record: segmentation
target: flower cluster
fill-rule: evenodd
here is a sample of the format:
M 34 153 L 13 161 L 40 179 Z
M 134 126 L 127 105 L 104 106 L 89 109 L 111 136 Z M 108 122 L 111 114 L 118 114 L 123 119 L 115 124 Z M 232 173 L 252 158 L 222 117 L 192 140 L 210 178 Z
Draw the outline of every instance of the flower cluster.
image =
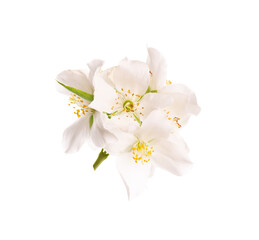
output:
M 82 70 L 65 70 L 56 77 L 58 90 L 69 96 L 69 105 L 78 119 L 75 123 L 66 129 L 63 136 L 63 143 L 66 152 L 77 152 L 87 139 L 97 147 L 102 149 L 93 166 L 95 170 L 111 153 L 117 156 L 116 163 L 120 174 L 126 186 L 129 198 L 139 195 L 145 188 L 146 182 L 153 172 L 156 166 L 164 169 L 176 175 L 182 175 L 185 169 L 191 165 L 188 156 L 188 149 L 186 144 L 179 134 L 180 128 L 186 125 L 190 116 L 198 114 L 200 110 L 194 93 L 184 85 L 173 83 L 166 77 L 166 62 L 162 55 L 156 50 L 148 47 L 148 57 L 146 63 L 124 59 L 118 65 L 105 70 L 102 69 L 103 61 L 95 60 L 88 64 L 88 69 Z

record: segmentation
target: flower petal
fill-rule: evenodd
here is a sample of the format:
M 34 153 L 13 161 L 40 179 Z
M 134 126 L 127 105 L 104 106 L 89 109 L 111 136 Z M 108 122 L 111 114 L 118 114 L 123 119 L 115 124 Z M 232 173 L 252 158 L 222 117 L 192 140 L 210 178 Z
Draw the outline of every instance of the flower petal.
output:
M 107 69 L 103 71 L 100 73 L 102 77 L 111 87 L 115 89 L 115 85 L 113 81 L 114 80 L 113 77 L 113 72 L 116 67 L 112 67 L 112 68 Z
M 81 90 L 90 94 L 94 93 L 93 92 L 93 87 L 91 82 L 87 76 L 87 73 L 83 70 L 68 70 L 61 72 L 56 78 L 56 80 L 68 86 Z M 69 95 L 71 92 L 59 84 L 57 82 L 57 90 L 62 93 Z
M 129 200 L 139 195 L 145 190 L 147 181 L 149 177 L 151 174 L 151 163 L 144 163 L 146 164 L 139 163 L 135 163 L 130 153 L 127 153 L 122 155 L 118 158 L 116 162 L 118 170 L 123 180 L 127 190 Z
M 148 48 L 148 56 L 147 63 L 151 72 L 152 72 L 152 77 L 150 82 L 150 86 L 151 90 L 159 90 L 163 87 L 165 86 L 166 80 L 167 71 L 166 70 L 166 61 L 164 58 L 156 49 L 152 48 Z
M 155 147 L 155 151 L 152 156 L 152 159 L 157 166 L 179 176 L 184 174 L 186 170 L 190 168 L 192 164 L 189 160 L 185 146 L 183 146 L 180 142 L 180 144 L 175 141 L 161 140 Z
M 168 140 L 172 143 L 177 145 L 178 149 L 179 149 L 184 152 L 186 152 L 186 154 L 189 153 L 189 148 L 187 144 L 184 139 L 180 136 L 179 131 L 177 132 L 172 133 L 174 134 L 170 134 L 169 138 L 166 140 Z
M 121 131 L 118 129 L 114 129 L 112 132 L 114 133 L 118 140 L 115 144 L 112 144 L 108 146 L 107 150 L 112 154 L 116 155 L 116 154 L 128 152 L 132 150 L 132 145 L 133 147 L 135 143 L 136 145 L 137 140 L 135 136 L 129 133 Z
M 107 147 L 108 146 L 114 144 L 117 140 L 116 136 L 107 129 L 104 126 L 102 120 L 103 117 L 105 117 L 104 115 L 98 112 L 95 112 L 93 116 L 93 124 L 90 131 L 90 135 L 91 139 L 96 146 L 104 148 L 108 150 Z
M 94 94 L 94 99 L 89 106 L 89 107 L 97 110 L 101 112 L 105 112 L 109 113 L 112 112 L 111 108 L 116 102 L 117 95 L 115 89 L 114 89 L 102 78 L 101 74 L 96 74 L 94 78 L 94 89 L 95 87 Z
M 103 65 L 103 61 L 98 59 L 94 59 L 96 60 L 93 60 L 89 63 L 87 64 L 90 70 L 89 73 L 89 79 L 92 83 L 95 74 L 102 66 Z
M 158 110 L 154 110 L 156 111 L 151 112 L 148 116 L 143 123 L 141 127 L 136 130 L 135 135 L 145 141 L 156 141 L 160 139 L 161 138 L 168 138 L 170 133 L 171 127 L 170 123 L 167 120 L 162 112 Z
M 200 108 L 197 103 L 196 97 L 195 95 L 189 88 L 182 84 L 173 84 L 163 88 L 160 92 L 161 94 L 165 94 L 173 99 L 172 103 L 169 108 L 173 115 L 180 118 L 181 120 L 181 124 L 185 124 L 187 122 L 191 115 L 196 115 L 200 112 Z
M 89 122 L 90 114 L 88 114 L 80 118 L 74 123 L 64 131 L 62 143 L 66 153 L 70 153 L 78 151 L 81 147 L 89 134 Z
M 128 152 L 132 150 L 132 146 L 137 142 L 137 138 L 132 134 L 137 127 L 132 125 L 128 125 L 125 129 L 125 131 L 121 129 L 121 127 L 120 123 L 122 119 L 118 120 L 118 118 L 114 117 L 110 119 L 106 118 L 106 116 L 104 116 L 103 123 L 104 127 L 114 134 L 118 140 L 116 143 L 108 144 L 106 149 L 107 149 L 110 154 L 116 154 L 124 152 Z
M 167 95 L 158 93 L 148 93 L 144 95 L 140 102 L 143 107 L 143 108 L 142 112 L 144 116 L 148 116 L 149 113 L 156 109 L 162 109 L 171 105 L 172 105 L 172 103 L 173 99 L 168 97 Z
M 117 90 L 121 91 L 121 89 L 128 90 L 135 94 L 142 95 L 145 93 L 148 88 L 150 79 L 150 75 L 148 66 L 145 63 L 137 61 L 131 61 L 127 59 L 123 59 L 125 60 L 122 60 L 118 67 L 114 68 L 113 73 L 113 79 Z

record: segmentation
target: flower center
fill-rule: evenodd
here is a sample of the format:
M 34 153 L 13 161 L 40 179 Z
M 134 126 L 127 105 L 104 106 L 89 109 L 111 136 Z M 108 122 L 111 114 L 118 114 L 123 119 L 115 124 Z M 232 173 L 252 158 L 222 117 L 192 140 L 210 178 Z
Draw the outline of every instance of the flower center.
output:
M 134 112 L 134 105 L 132 101 L 130 100 L 126 100 L 123 104 L 123 110 L 124 108 L 126 112 Z
M 83 99 L 77 95 L 75 94 L 71 94 L 69 98 L 69 102 L 71 102 L 67 105 L 71 106 L 72 105 L 74 110 L 74 114 L 79 118 L 83 115 L 85 115 L 90 111 L 91 111 L 88 107 L 88 102 Z
M 148 145 L 146 142 L 139 140 L 132 148 L 133 160 L 134 158 L 135 163 L 141 162 L 143 164 L 149 162 L 153 152 L 154 152 L 153 146 Z
M 109 114 L 113 116 L 118 116 L 118 119 L 122 119 L 119 117 L 123 117 L 132 118 L 133 121 L 138 121 L 136 120 L 141 118 L 140 117 L 144 116 L 143 112 L 144 108 L 141 104 L 141 96 L 132 92 L 130 89 L 126 90 L 122 88 L 121 89 L 120 91 L 116 90 L 117 96 L 114 101 L 114 103 L 111 107 L 112 112 Z

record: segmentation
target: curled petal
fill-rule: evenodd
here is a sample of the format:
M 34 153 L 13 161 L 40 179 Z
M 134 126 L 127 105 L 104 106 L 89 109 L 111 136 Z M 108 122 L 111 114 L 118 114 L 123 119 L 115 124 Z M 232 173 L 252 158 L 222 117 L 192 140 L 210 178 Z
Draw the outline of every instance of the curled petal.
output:
M 159 92 L 168 96 L 172 98 L 172 103 L 169 108 L 171 112 L 173 115 L 178 117 L 181 119 L 181 123 L 185 124 L 187 122 L 191 115 L 196 115 L 200 112 L 200 108 L 197 103 L 196 97 L 195 95 L 189 88 L 182 84 L 174 84 L 164 88 Z
M 68 86 L 81 90 L 90 94 L 94 93 L 93 92 L 93 87 L 91 82 L 87 76 L 87 74 L 85 71 L 81 70 L 68 70 L 61 72 L 56 78 L 57 81 L 62 83 Z M 57 90 L 62 93 L 66 94 L 70 94 L 71 92 L 59 84 L 57 82 Z
M 93 81 L 93 80 L 95 73 L 99 71 L 103 64 L 103 61 L 98 59 L 96 59 L 94 60 L 89 63 L 88 64 L 89 70 L 90 68 L 89 75 L 89 79 L 92 83 Z
M 108 83 L 111 87 L 115 89 L 115 87 L 113 75 L 114 69 L 117 67 L 114 67 L 107 69 L 103 71 L 100 73 L 102 78 L 107 82 L 105 83 Z
M 166 70 L 166 61 L 165 59 L 156 49 L 152 48 L 148 48 L 148 56 L 147 63 L 151 72 L 152 72 L 152 77 L 150 82 L 150 86 L 151 90 L 159 90 L 165 86 L 166 80 L 167 71 Z
M 93 123 L 90 131 L 90 135 L 91 139 L 93 142 L 97 147 L 101 147 L 107 149 L 107 146 L 114 144 L 117 140 L 116 136 L 107 129 L 105 128 L 103 124 L 102 119 L 104 116 L 104 115 L 98 112 L 95 112 L 93 116 Z
M 62 143 L 66 153 L 68 153 L 77 152 L 81 147 L 89 134 L 89 122 L 90 114 L 88 114 L 80 118 L 74 123 L 70 126 L 64 131 Z
M 137 61 L 131 61 L 127 59 L 125 59 L 121 61 L 121 62 L 113 71 L 113 79 L 117 90 L 121 91 L 121 89 L 128 90 L 136 94 L 143 95 L 146 91 L 148 88 L 150 79 L 150 75 L 148 66 L 145 63 Z

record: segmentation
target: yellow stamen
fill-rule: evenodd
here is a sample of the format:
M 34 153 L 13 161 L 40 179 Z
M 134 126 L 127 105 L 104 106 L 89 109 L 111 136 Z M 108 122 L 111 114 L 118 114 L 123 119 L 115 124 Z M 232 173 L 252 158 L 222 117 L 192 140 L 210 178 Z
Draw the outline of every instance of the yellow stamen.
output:
M 173 121 L 175 121 L 179 129 L 180 128 L 182 127 L 179 123 L 178 121 L 181 119 L 177 117 L 175 117 L 174 116 Z
M 150 157 L 154 151 L 153 148 L 153 146 L 149 146 L 146 142 L 140 140 L 139 142 L 135 144 L 132 148 L 132 152 L 133 156 L 132 157 L 135 161 L 136 163 L 141 162 L 142 164 L 146 163 L 150 161 Z
M 68 104 L 69 106 L 73 105 L 73 109 L 75 109 L 74 115 L 75 114 L 79 118 L 83 115 L 85 115 L 87 111 L 88 112 L 87 108 L 88 110 L 86 103 L 85 105 L 85 100 L 81 99 L 80 97 L 75 94 L 71 94 L 69 98 L 70 103 Z

